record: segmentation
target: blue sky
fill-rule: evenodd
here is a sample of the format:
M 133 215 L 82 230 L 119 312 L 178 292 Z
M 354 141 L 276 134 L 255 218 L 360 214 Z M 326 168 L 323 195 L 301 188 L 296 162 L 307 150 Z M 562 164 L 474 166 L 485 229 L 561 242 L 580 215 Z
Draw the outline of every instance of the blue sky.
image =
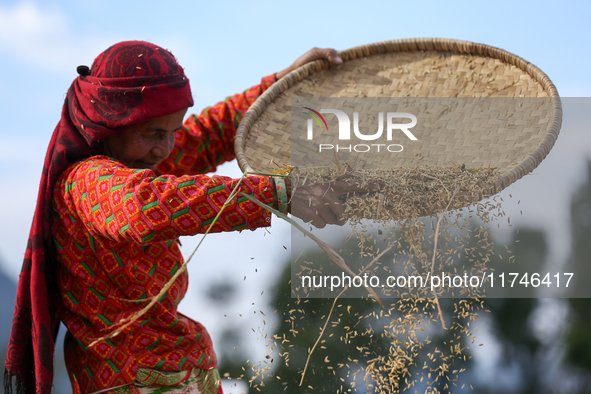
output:
M 591 53 L 588 41 L 591 36 L 591 1 L 361 1 L 301 1 L 297 2 L 245 1 L 204 2 L 196 1 L 157 2 L 137 1 L 19 1 L 3 0 L 0 4 L 0 176 L 3 184 L 0 196 L 0 268 L 16 281 L 20 267 L 35 203 L 39 177 L 47 144 L 60 115 L 65 94 L 76 73 L 76 66 L 83 64 L 90 65 L 95 56 L 115 42 L 134 39 L 151 41 L 172 51 L 184 67 L 191 82 L 196 111 L 259 82 L 261 77 L 284 68 L 313 46 L 341 49 L 391 39 L 419 37 L 453 38 L 483 43 L 510 51 L 533 63 L 547 73 L 563 97 L 591 97 Z M 215 334 L 223 324 L 240 324 L 240 320 L 223 320 L 223 313 L 200 303 L 201 290 L 209 280 L 220 281 L 231 275 L 239 294 L 248 294 L 228 312 L 234 314 L 249 307 L 261 290 L 269 286 L 278 271 L 277 263 L 286 261 L 288 254 L 281 246 L 289 244 L 289 228 L 276 220 L 269 233 L 262 230 L 252 233 L 220 235 L 206 243 L 196 258 L 191 290 L 184 304 L 185 312 L 202 320 Z M 584 160 L 591 157 L 591 145 L 587 123 L 573 121 L 571 136 L 561 136 L 549 158 L 536 172 L 537 177 L 520 181 L 512 190 L 523 195 L 530 213 L 521 219 L 526 225 L 554 230 L 559 236 L 567 230 L 567 204 L 571 193 L 584 175 Z M 569 241 L 562 234 L 562 244 L 554 245 L 555 256 L 563 255 Z M 239 175 L 237 167 L 229 164 L 220 171 L 225 175 Z M 187 255 L 195 240 L 183 241 Z M 239 252 L 231 255 L 226 245 Z M 539 201 L 540 194 L 551 200 Z M 255 301 L 265 304 L 266 296 Z M 210 269 L 212 260 L 216 262 L 215 269 Z M 550 204 L 554 209 L 544 213 Z M 578 101 L 583 106 L 591 101 Z

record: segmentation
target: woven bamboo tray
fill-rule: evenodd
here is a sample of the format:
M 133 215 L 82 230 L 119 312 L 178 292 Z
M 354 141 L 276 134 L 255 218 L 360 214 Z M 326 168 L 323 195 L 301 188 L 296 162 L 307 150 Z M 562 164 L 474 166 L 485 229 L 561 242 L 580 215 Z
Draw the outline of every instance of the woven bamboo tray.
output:
M 341 97 L 480 98 L 540 98 L 520 102 L 512 99 L 491 101 L 494 105 L 487 106 L 488 115 L 516 113 L 517 125 L 510 120 L 498 122 L 469 113 L 462 113 L 464 127 L 450 127 L 451 122 L 458 122 L 453 113 L 442 120 L 440 109 L 432 108 L 432 119 L 421 118 L 424 128 L 416 145 L 384 161 L 370 164 L 378 168 L 401 168 L 423 166 L 439 166 L 464 165 L 469 168 L 495 168 L 495 179 L 490 183 L 489 194 L 494 194 L 533 170 L 549 152 L 558 136 L 562 117 L 561 103 L 555 86 L 539 68 L 521 58 L 503 50 L 482 44 L 448 39 L 422 38 L 389 41 L 352 48 L 338 53 L 344 62 L 338 66 L 332 66 L 325 60 L 314 61 L 290 73 L 270 87 L 249 109 L 239 125 L 235 141 L 235 152 L 241 171 L 271 172 L 291 163 L 292 148 L 291 133 L 291 107 L 293 100 L 303 97 Z M 447 120 L 447 125 L 437 124 Z

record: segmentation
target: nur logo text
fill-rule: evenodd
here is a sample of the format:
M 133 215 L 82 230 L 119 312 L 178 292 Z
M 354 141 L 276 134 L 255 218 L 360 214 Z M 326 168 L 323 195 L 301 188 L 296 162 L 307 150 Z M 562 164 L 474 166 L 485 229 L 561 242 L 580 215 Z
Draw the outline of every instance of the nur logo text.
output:
M 313 140 L 313 133 L 314 123 L 317 123 L 320 128 L 329 131 L 327 123 L 322 114 L 332 114 L 336 116 L 338 121 L 338 137 L 339 141 L 351 141 L 351 122 L 349 116 L 341 110 L 333 109 L 322 109 L 318 111 L 308 107 L 304 107 L 308 112 L 303 112 L 311 117 L 307 121 L 307 140 Z M 417 124 L 417 119 L 415 115 L 409 113 L 399 112 L 388 112 L 386 115 L 386 141 L 392 141 L 395 131 L 402 131 L 406 137 L 413 141 L 417 141 L 417 138 L 408 130 Z M 326 150 L 346 151 L 351 152 L 368 152 L 372 150 L 379 152 L 383 150 L 394 153 L 403 151 L 403 146 L 399 144 L 392 144 L 376 143 L 368 144 L 319 144 L 319 152 Z M 378 112 L 378 127 L 376 132 L 372 134 L 364 134 L 359 131 L 359 116 L 358 112 L 353 112 L 353 131 L 354 135 L 358 140 L 367 141 L 375 141 L 381 138 L 384 133 L 384 112 Z M 410 119 L 410 123 L 399 123 L 400 119 L 406 119 Z

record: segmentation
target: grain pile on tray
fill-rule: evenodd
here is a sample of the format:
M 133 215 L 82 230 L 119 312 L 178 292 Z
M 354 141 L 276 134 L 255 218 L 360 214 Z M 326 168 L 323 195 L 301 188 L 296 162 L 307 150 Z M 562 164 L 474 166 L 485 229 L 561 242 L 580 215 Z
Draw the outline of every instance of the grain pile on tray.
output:
M 380 192 L 353 194 L 344 199 L 346 210 L 344 216 L 355 223 L 365 219 L 371 219 L 382 222 L 404 219 L 414 219 L 451 209 L 460 209 L 486 198 L 495 179 L 495 170 L 489 168 L 469 169 L 464 166 L 450 167 L 426 167 L 390 169 L 384 170 L 359 170 L 349 171 L 345 174 L 340 174 L 338 169 L 306 169 L 292 171 L 292 176 L 297 182 L 316 183 L 326 183 L 338 180 L 353 182 L 363 185 L 378 185 Z M 452 194 L 453 199 L 448 207 Z
M 517 56 L 493 47 L 462 41 L 426 38 L 390 41 L 350 49 L 339 53 L 344 63 L 333 68 L 323 61 L 313 62 L 289 74 L 266 91 L 244 116 L 238 129 L 235 144 L 238 163 L 244 172 L 271 173 L 284 166 L 295 168 L 293 176 L 299 180 L 325 182 L 336 179 L 347 179 L 380 186 L 380 192 L 347 196 L 345 203 L 361 253 L 355 256 L 342 256 L 347 261 L 365 258 L 355 270 L 379 276 L 466 272 L 472 275 L 486 273 L 495 250 L 489 228 L 492 221 L 505 216 L 499 200 L 490 197 L 530 172 L 544 159 L 556 140 L 561 124 L 561 106 L 555 86 L 541 70 Z M 340 271 L 332 265 L 314 266 L 314 261 L 293 262 L 291 306 L 283 317 L 290 329 L 271 340 L 286 364 L 295 365 L 302 376 L 301 386 L 306 387 L 306 374 L 339 375 L 342 382 L 338 392 L 352 392 L 364 381 L 369 392 L 398 393 L 407 390 L 432 393 L 451 392 L 460 384 L 458 376 L 464 369 L 468 348 L 475 340 L 472 325 L 484 307 L 477 290 L 455 295 L 470 298 L 442 298 L 443 292 L 420 289 L 384 289 L 379 291 L 383 308 L 376 303 L 372 311 L 354 310 L 347 302 L 347 289 L 334 300 L 325 300 L 327 310 L 320 327 L 305 326 L 306 316 L 317 313 L 304 307 L 313 298 L 315 289 L 301 289 L 298 275 L 316 270 L 322 275 Z M 417 140 L 399 144 L 405 148 L 392 155 L 356 154 L 336 149 L 333 155 L 320 151 L 320 144 L 335 138 L 337 126 L 318 127 L 314 139 L 306 138 L 305 127 L 291 128 L 301 116 L 304 105 L 322 112 L 323 98 L 392 99 L 392 113 L 411 108 L 420 120 L 416 130 Z M 307 350 L 309 360 L 289 356 L 295 351 L 291 344 L 298 335 L 317 333 L 318 341 Z M 341 347 L 348 361 L 327 360 L 311 364 L 311 357 L 321 356 L 328 343 Z M 257 390 L 264 386 L 263 377 L 271 371 L 267 368 L 256 372 L 250 384 Z M 305 105 L 312 98 L 316 106 Z M 387 297 L 403 297 L 394 302 Z M 319 156 L 328 160 L 318 164 Z M 346 317 L 354 322 L 345 325 Z

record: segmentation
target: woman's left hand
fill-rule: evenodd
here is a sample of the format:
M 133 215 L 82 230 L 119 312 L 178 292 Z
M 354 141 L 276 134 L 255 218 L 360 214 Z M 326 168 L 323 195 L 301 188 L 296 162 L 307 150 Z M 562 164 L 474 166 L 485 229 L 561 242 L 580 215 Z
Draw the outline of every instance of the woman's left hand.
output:
M 311 224 L 318 228 L 322 228 L 329 224 L 344 225 L 347 221 L 347 217 L 344 216 L 345 208 L 340 198 L 350 193 L 361 193 L 376 192 L 380 190 L 380 185 L 376 183 L 368 184 L 364 184 L 354 181 L 346 181 L 340 180 L 324 183 L 310 183 L 299 185 L 296 188 L 292 183 L 292 179 L 288 177 L 285 181 L 289 204 L 290 213 L 306 222 Z
M 312 61 L 319 59 L 327 59 L 331 63 L 335 65 L 343 64 L 343 60 L 340 58 L 335 50 L 331 48 L 318 48 L 314 47 L 303 55 L 298 58 L 292 65 L 284 70 L 277 73 L 276 77 L 278 80 L 290 72 Z

